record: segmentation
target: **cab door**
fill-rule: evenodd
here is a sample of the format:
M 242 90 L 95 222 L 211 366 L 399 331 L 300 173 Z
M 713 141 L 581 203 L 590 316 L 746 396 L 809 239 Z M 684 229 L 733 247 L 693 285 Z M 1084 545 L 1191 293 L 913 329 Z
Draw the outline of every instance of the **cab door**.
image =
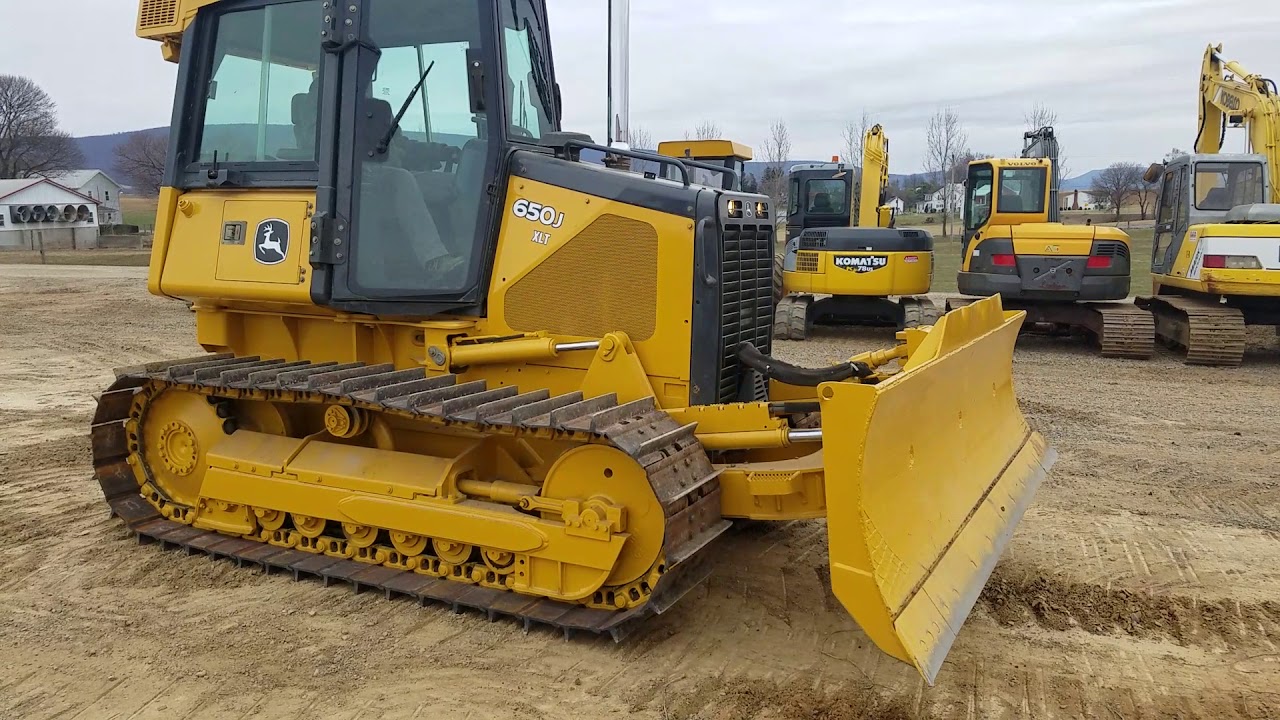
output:
M 1187 228 L 1187 194 L 1186 189 L 1187 165 L 1167 169 L 1162 179 L 1153 243 L 1152 270 L 1153 274 L 1170 274 Z

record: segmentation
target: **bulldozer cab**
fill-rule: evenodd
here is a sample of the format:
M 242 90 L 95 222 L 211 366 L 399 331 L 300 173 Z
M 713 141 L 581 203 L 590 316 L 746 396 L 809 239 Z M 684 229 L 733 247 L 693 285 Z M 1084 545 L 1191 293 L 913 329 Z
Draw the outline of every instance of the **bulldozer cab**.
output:
M 1162 166 L 1155 166 L 1159 181 L 1152 260 L 1152 271 L 1159 274 L 1172 274 L 1189 229 L 1193 226 L 1230 221 L 1233 209 L 1264 203 L 1268 196 L 1269 182 L 1265 155 L 1192 154 L 1178 156 Z M 1237 215 L 1248 214 L 1241 210 Z
M 176 126 L 165 186 L 186 190 L 316 189 L 313 203 L 302 197 L 276 205 L 277 220 L 241 230 L 224 228 L 227 240 L 254 241 L 258 263 L 282 262 L 306 234 L 300 223 L 310 225 L 311 300 L 317 304 L 354 311 L 423 315 L 478 306 L 484 300 L 484 280 L 491 262 L 494 205 L 486 202 L 486 188 L 498 181 L 508 147 L 536 144 L 558 132 L 560 112 L 543 3 L 536 0 L 502 3 L 490 13 L 479 4 L 438 0 L 354 0 L 333 14 L 321 0 L 288 2 L 215 5 L 202 10 L 182 37 L 177 107 L 185 109 Z

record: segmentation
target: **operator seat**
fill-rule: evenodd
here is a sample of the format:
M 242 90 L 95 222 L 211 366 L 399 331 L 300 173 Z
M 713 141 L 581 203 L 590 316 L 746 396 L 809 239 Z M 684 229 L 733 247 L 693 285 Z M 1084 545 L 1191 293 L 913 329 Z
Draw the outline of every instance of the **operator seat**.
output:
M 357 283 L 365 287 L 417 289 L 437 289 L 437 281 L 429 276 L 427 265 L 450 253 L 441 240 L 434 218 L 424 200 L 414 176 L 405 169 L 388 164 L 386 154 L 376 154 L 374 150 L 394 118 L 390 104 L 383 100 L 367 99 L 365 104 L 368 117 L 363 119 L 362 132 L 356 140 L 357 152 L 362 161 L 360 206 L 358 222 L 359 238 L 359 258 L 356 264 Z
M 314 160 L 317 142 L 318 94 L 318 77 L 311 82 L 307 92 L 294 95 L 291 101 L 291 117 L 295 140 L 295 148 L 280 148 L 275 155 L 282 160 Z
M 828 213 L 832 211 L 832 207 L 829 195 L 826 193 L 819 193 L 815 195 L 813 205 L 810 211 L 821 213 Z
M 1227 188 L 1223 187 L 1215 187 L 1208 191 L 1203 199 L 1199 204 L 1202 209 L 1211 210 L 1227 210 L 1231 209 L 1230 197 Z

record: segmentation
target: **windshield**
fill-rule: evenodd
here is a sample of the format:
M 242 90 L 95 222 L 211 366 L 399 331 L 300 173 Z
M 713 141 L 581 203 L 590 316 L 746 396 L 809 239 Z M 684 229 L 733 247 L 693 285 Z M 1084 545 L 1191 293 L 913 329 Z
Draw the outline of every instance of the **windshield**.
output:
M 321 0 L 304 0 L 227 13 L 218 17 L 214 41 L 211 77 L 205 86 L 202 129 L 195 161 L 208 164 L 214 160 L 231 163 L 316 160 L 316 121 L 317 93 L 315 80 L 321 57 L 321 47 L 311 30 L 319 26 L 323 9 Z
M 488 113 L 473 106 L 468 83 L 469 53 L 478 51 L 483 36 L 476 4 L 436 0 L 370 0 L 366 7 L 367 38 L 380 52 L 362 52 L 357 66 L 358 97 L 354 149 L 360 187 L 353 212 L 358 235 L 353 252 L 351 286 L 364 296 L 417 296 L 457 292 L 467 284 L 473 257 L 488 150 Z M 406 109 L 389 143 L 383 144 L 401 107 Z
M 1195 179 L 1196 207 L 1201 210 L 1226 211 L 1236 206 L 1263 202 L 1264 187 L 1262 165 L 1254 162 L 1203 162 L 1195 164 Z
M 991 199 L 994 171 L 989 163 L 970 167 L 969 173 L 967 201 L 965 207 L 965 214 L 968 219 L 966 226 L 969 230 L 975 230 L 985 224 L 991 213 Z
M 1041 166 L 1031 168 L 1002 168 L 1000 172 L 999 194 L 997 211 L 1001 213 L 1044 213 L 1046 169 Z
M 819 215 L 826 214 L 842 214 L 848 206 L 849 202 L 846 193 L 846 182 L 841 179 L 827 179 L 823 180 L 811 180 L 806 183 L 806 213 Z

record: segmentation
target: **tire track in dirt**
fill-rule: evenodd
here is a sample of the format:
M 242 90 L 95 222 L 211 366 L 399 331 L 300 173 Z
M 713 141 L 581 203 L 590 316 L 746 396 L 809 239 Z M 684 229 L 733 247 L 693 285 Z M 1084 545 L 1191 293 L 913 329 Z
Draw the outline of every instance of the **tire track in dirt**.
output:
M 1227 646 L 1235 648 L 1274 647 L 1267 638 L 1280 637 L 1280 600 L 1253 602 L 1207 600 L 1184 594 L 1169 594 L 1098 585 L 1011 564 L 997 566 L 980 597 L 981 607 L 1002 626 L 1009 627 L 1031 622 L 1055 632 L 1079 629 L 1095 635 L 1117 634 L 1149 639 L 1166 639 L 1181 645 Z

